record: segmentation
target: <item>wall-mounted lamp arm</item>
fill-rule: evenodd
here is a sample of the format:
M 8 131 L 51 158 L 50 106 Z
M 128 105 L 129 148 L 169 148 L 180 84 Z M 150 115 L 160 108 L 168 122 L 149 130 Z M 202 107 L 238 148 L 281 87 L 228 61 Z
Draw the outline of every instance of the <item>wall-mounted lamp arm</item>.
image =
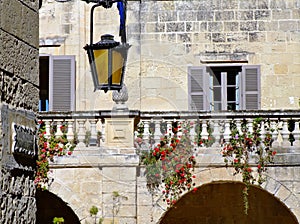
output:
M 87 3 L 97 3 L 99 5 L 104 7 L 105 8 L 111 8 L 113 4 L 114 3 L 123 1 L 121 0 L 81 0 L 84 1 Z

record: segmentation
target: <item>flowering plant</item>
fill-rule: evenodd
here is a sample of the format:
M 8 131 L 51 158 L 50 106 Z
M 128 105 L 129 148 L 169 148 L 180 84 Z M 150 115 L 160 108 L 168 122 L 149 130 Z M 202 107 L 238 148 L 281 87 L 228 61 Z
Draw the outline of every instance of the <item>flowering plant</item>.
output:
M 47 188 L 49 180 L 48 174 L 49 170 L 49 161 L 54 161 L 54 157 L 56 156 L 71 155 L 73 151 L 76 146 L 76 140 L 70 141 L 67 138 L 67 125 L 64 124 L 60 127 L 62 134 L 61 136 L 55 136 L 56 131 L 58 126 L 53 126 L 50 131 L 50 137 L 46 136 L 46 129 L 45 125 L 43 121 L 39 121 L 38 136 L 38 157 L 36 162 L 37 168 L 35 179 L 35 183 L 38 188 Z
M 232 130 L 231 137 L 228 143 L 225 143 L 223 148 L 221 152 L 224 158 L 227 167 L 230 163 L 235 170 L 234 175 L 238 174 L 242 174 L 242 180 L 245 184 L 245 188 L 243 189 L 243 193 L 245 212 L 247 214 L 249 208 L 248 199 L 248 195 L 249 189 L 251 184 L 256 184 L 261 185 L 265 180 L 263 173 L 267 171 L 267 167 L 268 163 L 272 163 L 276 154 L 276 151 L 272 150 L 271 146 L 272 142 L 271 134 L 268 130 L 264 138 L 261 138 L 260 127 L 262 119 L 258 118 L 253 121 L 253 132 L 249 133 L 245 124 L 242 127 L 241 133 L 234 124 Z M 250 164 L 250 159 L 254 157 L 255 161 L 254 160 L 255 165 Z M 255 175 L 255 170 L 258 175 Z
M 142 164 L 146 165 L 146 170 L 147 186 L 150 191 L 153 192 L 158 189 L 161 184 L 164 189 L 162 192 L 164 196 L 164 201 L 170 206 L 174 205 L 183 191 L 193 189 L 194 192 L 198 189 L 191 187 L 195 185 L 192 179 L 196 177 L 191 173 L 196 163 L 193 153 L 193 147 L 191 143 L 191 139 L 189 133 L 191 123 L 186 122 L 181 125 L 174 123 L 172 129 L 174 135 L 169 134 L 162 137 L 160 143 L 155 148 L 143 153 L 141 159 Z M 183 135 L 178 135 L 180 131 Z

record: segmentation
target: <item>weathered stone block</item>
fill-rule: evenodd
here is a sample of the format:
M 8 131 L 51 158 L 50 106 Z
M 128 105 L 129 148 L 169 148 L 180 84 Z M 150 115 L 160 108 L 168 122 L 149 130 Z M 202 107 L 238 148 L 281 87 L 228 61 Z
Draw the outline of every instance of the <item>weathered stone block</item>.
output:
M 240 30 L 243 31 L 253 31 L 257 30 L 257 22 L 254 22 L 249 21 L 245 22 L 240 22 Z
M 298 22 L 296 21 L 279 21 L 279 29 L 283 31 L 297 31 L 298 29 Z
M 237 16 L 237 20 L 253 20 L 253 11 L 238 11 Z
M 208 25 L 208 31 L 211 32 L 220 32 L 224 30 L 224 26 L 222 22 L 209 22 Z
M 175 11 L 161 11 L 163 12 L 158 12 L 158 21 L 161 22 L 177 21 L 177 12 Z
M 184 22 L 173 22 L 165 24 L 167 25 L 166 30 L 168 32 L 184 32 L 185 28 L 185 26 Z
M 204 10 L 200 10 L 199 12 L 198 10 L 197 20 L 200 21 L 213 21 L 214 17 L 214 15 L 212 11 Z
M 215 20 L 218 21 L 223 21 L 234 20 L 234 15 L 235 17 L 234 11 L 216 11 L 215 14 Z
M 257 20 L 268 20 L 270 19 L 271 11 L 269 10 L 256 10 L 254 13 L 254 19 Z

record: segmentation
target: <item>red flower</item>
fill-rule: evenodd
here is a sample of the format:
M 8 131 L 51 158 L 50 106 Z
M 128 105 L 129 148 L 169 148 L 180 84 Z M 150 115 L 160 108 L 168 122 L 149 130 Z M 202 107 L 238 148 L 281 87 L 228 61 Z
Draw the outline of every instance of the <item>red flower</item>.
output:
M 198 189 L 197 188 L 193 188 L 193 193 L 195 193 Z
M 275 156 L 277 152 L 275 151 L 273 151 L 272 154 L 272 156 Z
M 70 151 L 68 151 L 68 155 L 71 155 L 73 153 Z
M 258 166 L 258 169 L 261 169 L 261 164 L 258 164 L 257 168 Z

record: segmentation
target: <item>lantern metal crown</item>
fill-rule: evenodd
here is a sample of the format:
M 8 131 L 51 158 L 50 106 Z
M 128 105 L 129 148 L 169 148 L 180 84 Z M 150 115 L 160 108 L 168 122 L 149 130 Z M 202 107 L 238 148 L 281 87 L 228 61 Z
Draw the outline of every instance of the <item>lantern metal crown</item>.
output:
M 106 92 L 109 90 L 118 90 L 118 91 L 122 88 L 123 84 L 125 70 L 128 52 L 130 45 L 126 41 L 126 10 L 127 0 L 82 0 L 88 3 L 90 2 L 97 3 L 91 7 L 90 24 L 90 45 L 87 44 L 84 48 L 87 52 L 91 69 L 95 90 L 103 90 Z M 111 8 L 114 3 L 118 3 L 117 4 L 120 16 L 120 25 L 119 34 L 121 38 L 121 43 L 114 40 L 114 36 L 109 34 L 102 35 L 100 41 L 96 43 L 93 43 L 93 16 L 95 8 L 101 6 L 105 8 Z

